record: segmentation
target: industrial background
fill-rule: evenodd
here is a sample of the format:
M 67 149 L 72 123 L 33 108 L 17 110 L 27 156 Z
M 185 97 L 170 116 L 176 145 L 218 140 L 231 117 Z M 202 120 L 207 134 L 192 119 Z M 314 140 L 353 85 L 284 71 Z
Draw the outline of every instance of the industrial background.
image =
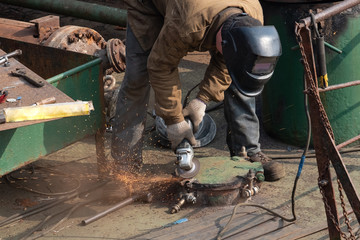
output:
M 0 57 L 21 48 L 22 53 L 12 57 L 0 67 L 0 90 L 8 93 L 7 98 L 16 100 L 1 103 L 0 108 L 23 107 L 54 97 L 59 104 L 76 100 L 92 101 L 95 109 L 88 115 L 57 119 L 0 124 L 0 239 L 215 239 L 219 235 L 224 239 L 335 239 L 356 237 L 359 227 L 359 199 L 356 192 L 360 182 L 358 142 L 359 126 L 359 83 L 360 70 L 356 67 L 360 61 L 359 18 L 359 0 L 333 2 L 296 0 L 261 1 L 264 10 L 265 24 L 275 25 L 280 35 L 283 52 L 273 78 L 257 101 L 257 110 L 261 123 L 261 142 L 263 151 L 277 161 L 284 164 L 286 175 L 278 182 L 259 182 L 259 188 L 248 195 L 240 193 L 238 188 L 223 191 L 203 192 L 196 201 L 183 193 L 184 183 L 173 177 L 175 154 L 164 145 L 155 127 L 155 120 L 149 110 L 144 153 L 145 166 L 143 175 L 135 179 L 118 177 L 121 184 L 112 183 L 117 190 L 113 198 L 104 200 L 104 189 L 109 183 L 103 179 L 111 170 L 110 148 L 111 124 L 117 91 L 124 75 L 126 39 L 126 14 L 123 1 L 92 1 L 0 0 Z M 194 151 L 199 159 L 215 158 L 221 162 L 229 156 L 226 144 L 226 124 L 221 106 L 214 104 L 208 114 L 216 123 L 216 135 L 210 143 Z M 184 96 L 189 93 L 190 99 L 195 94 L 191 90 L 202 78 L 209 60 L 208 53 L 192 52 L 182 60 L 179 67 Z M 309 124 L 304 105 L 304 88 L 307 89 L 313 137 L 305 158 L 303 157 L 307 142 Z M 317 92 L 311 82 L 328 74 L 329 86 Z M 24 83 L 8 73 L 17 68 L 25 69 L 30 80 Z M 282 216 L 272 214 L 265 209 L 254 206 L 234 206 L 245 201 L 249 204 L 260 205 Z M 300 176 L 298 169 L 299 163 L 305 159 Z M 39 87 L 30 81 L 41 82 L 44 86 Z M 297 187 L 293 193 L 294 181 Z M 296 222 L 293 214 L 295 208 Z M 336 91 L 331 90 L 346 87 Z

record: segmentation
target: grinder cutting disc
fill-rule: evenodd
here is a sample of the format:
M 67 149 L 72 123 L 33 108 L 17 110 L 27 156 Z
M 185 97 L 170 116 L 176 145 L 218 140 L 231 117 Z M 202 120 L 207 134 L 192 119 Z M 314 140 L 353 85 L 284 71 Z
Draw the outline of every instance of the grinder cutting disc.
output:
M 195 177 L 198 173 L 200 169 L 200 163 L 198 159 L 194 158 L 192 160 L 193 166 L 190 170 L 186 170 L 182 169 L 178 166 L 177 167 L 175 170 L 175 172 L 176 176 L 177 176 L 188 179 L 191 178 Z

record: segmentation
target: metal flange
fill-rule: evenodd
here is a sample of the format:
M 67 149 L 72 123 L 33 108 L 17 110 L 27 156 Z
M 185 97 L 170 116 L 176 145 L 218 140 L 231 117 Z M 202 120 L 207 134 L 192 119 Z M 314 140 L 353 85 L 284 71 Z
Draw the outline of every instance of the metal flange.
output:
M 124 43 L 119 39 L 110 39 L 109 41 L 108 39 L 106 50 L 108 59 L 110 63 L 110 64 L 113 68 L 113 70 L 119 73 L 125 71 L 126 66 L 125 59 L 126 56 L 125 47 Z

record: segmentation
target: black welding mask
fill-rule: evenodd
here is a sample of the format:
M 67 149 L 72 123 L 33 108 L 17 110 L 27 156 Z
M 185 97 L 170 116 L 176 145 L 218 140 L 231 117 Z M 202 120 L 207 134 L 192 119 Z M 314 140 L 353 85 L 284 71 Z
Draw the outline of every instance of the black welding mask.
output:
M 223 25 L 221 32 L 222 38 L 222 48 L 223 54 L 227 68 L 234 84 L 239 91 L 246 96 L 253 97 L 261 93 L 265 85 L 270 79 L 274 72 L 277 61 L 281 54 L 281 45 L 279 36 L 274 26 L 264 26 L 257 20 L 245 14 L 238 14 L 227 19 Z

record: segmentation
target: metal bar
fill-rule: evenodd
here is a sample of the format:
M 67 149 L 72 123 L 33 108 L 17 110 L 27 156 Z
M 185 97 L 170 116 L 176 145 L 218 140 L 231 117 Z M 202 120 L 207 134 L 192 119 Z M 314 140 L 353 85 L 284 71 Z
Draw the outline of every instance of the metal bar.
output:
M 317 90 L 316 81 L 316 72 L 312 70 L 312 80 L 306 73 L 306 80 L 310 89 L 309 99 L 310 111 L 312 123 L 313 139 L 317 162 L 320 175 L 319 179 L 320 181 L 325 180 L 326 184 L 322 186 L 326 200 L 330 207 L 333 216 L 326 211 L 328 219 L 330 239 L 339 239 L 339 230 L 335 228 L 333 221 L 339 223 L 338 216 L 336 209 L 334 192 L 331 186 L 331 179 L 329 165 L 329 159 L 331 161 L 337 176 L 341 183 L 358 221 L 360 224 L 360 202 L 359 197 L 353 184 L 345 165 L 342 160 L 341 156 L 335 144 L 333 134 L 330 123 L 327 116 L 319 94 Z M 301 28 L 301 34 L 305 50 L 307 54 L 307 61 L 313 65 L 314 63 L 314 59 L 311 42 L 311 34 L 309 29 Z
M 342 50 L 341 50 L 330 44 L 325 41 L 324 43 L 326 47 L 327 47 L 331 50 L 339 54 L 342 54 Z
M 357 81 L 353 81 L 345 83 L 334 85 L 330 86 L 326 88 L 319 88 L 318 91 L 321 92 L 326 92 L 338 89 L 340 89 L 353 86 L 360 85 L 360 80 L 355 80 Z
M 97 214 L 94 216 L 82 221 L 82 225 L 86 225 L 91 223 L 97 220 L 114 211 L 121 208 L 126 206 L 138 200 L 142 199 L 146 201 L 147 202 L 151 202 L 153 197 L 154 196 L 150 193 L 140 196 L 136 195 L 128 198 L 122 201 L 106 210 Z
M 342 143 L 336 146 L 337 150 L 339 150 L 344 147 L 356 141 L 360 140 L 360 135 L 358 136 L 357 136 Z
M 19 55 L 23 54 L 21 53 L 23 52 L 19 49 L 18 49 L 14 51 L 4 55 L 0 56 L 0 65 L 2 65 L 2 64 L 7 62 L 9 58 Z
M 134 202 L 138 197 L 139 196 L 132 196 L 134 197 L 130 197 L 124 200 L 108 209 L 94 216 L 82 221 L 82 225 L 87 225 L 97 220 L 114 211 L 121 208 L 126 206 Z
M 72 0 L 52 1 L 54 0 L 0 0 L 0 3 L 3 3 L 16 6 L 44 11 L 85 19 L 119 26 L 126 27 L 127 17 L 127 11 L 122 9 L 90 3 L 80 1 Z
M 326 19 L 331 17 L 347 9 L 355 6 L 359 4 L 360 4 L 360 0 L 347 0 L 339 3 L 320 12 L 315 15 L 315 22 L 319 22 Z M 308 17 L 301 20 L 300 21 L 300 27 L 309 27 L 311 24 L 311 17 Z
M 306 59 L 302 59 L 309 64 L 312 78 L 311 80 L 309 74 L 305 74 L 306 78 L 307 86 L 313 90 L 314 94 L 308 94 L 309 102 L 309 108 L 310 112 L 314 146 L 319 175 L 319 180 L 323 180 L 329 183 L 322 187 L 324 200 L 325 208 L 330 207 L 325 212 L 327 216 L 327 221 L 330 240 L 340 239 L 340 231 L 336 228 L 339 224 L 339 221 L 336 204 L 334 191 L 331 180 L 331 175 L 329 167 L 329 158 L 325 155 L 327 154 L 326 149 L 322 146 L 323 136 L 326 129 L 322 124 L 322 117 L 319 112 L 319 107 L 317 104 L 316 97 L 318 96 L 317 91 L 316 71 L 315 62 L 311 38 L 311 33 L 309 28 L 301 27 L 300 33 L 302 40 Z
M 96 65 L 103 61 L 102 60 L 101 58 L 97 58 L 84 64 L 74 68 L 62 73 L 52 77 L 46 80 L 48 83 L 52 84 L 54 83 L 70 76 L 84 70 Z

